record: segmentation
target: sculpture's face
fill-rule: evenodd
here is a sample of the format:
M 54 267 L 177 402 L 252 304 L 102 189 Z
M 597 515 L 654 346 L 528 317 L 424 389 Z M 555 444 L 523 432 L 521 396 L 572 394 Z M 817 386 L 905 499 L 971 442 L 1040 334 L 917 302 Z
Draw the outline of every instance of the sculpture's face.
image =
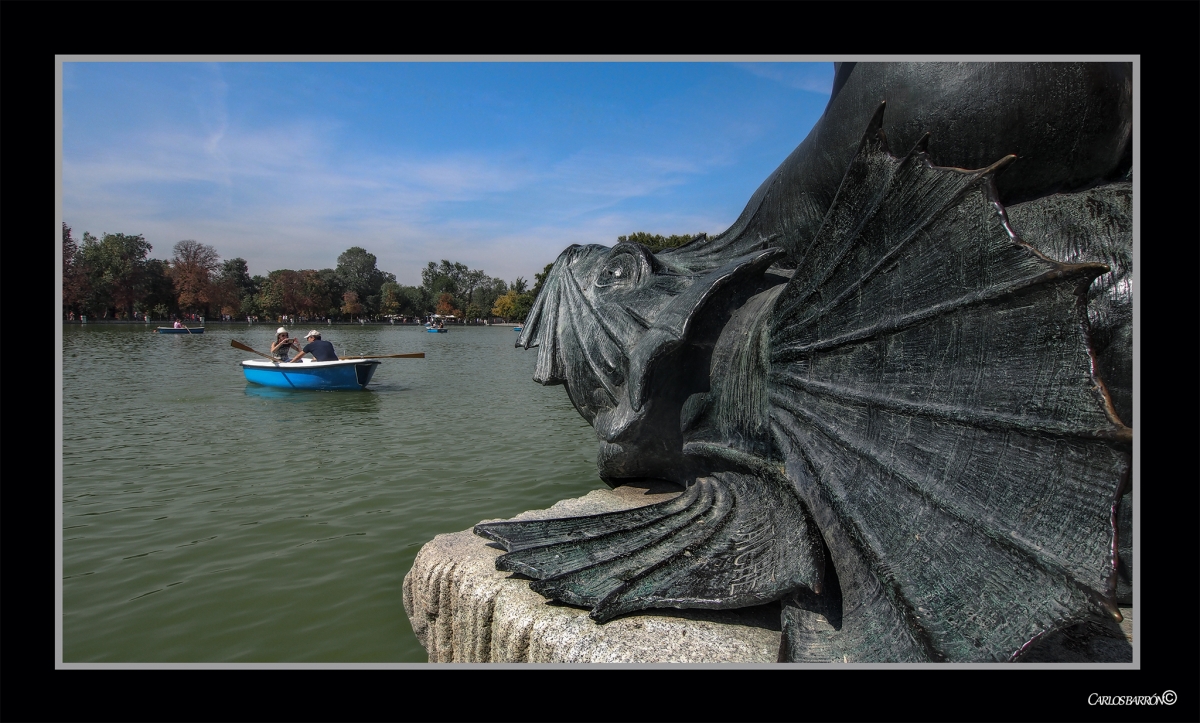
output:
M 535 381 L 545 385 L 564 384 L 578 411 L 593 424 L 598 413 L 617 407 L 629 373 L 629 354 L 653 323 L 662 307 L 696 279 L 670 272 L 644 246 L 625 242 L 612 248 L 598 245 L 572 246 L 565 250 L 556 262 L 527 321 L 519 345 L 540 347 Z
M 600 468 L 607 477 L 662 476 L 662 468 L 675 463 L 678 452 L 679 409 L 687 395 L 706 385 L 707 357 L 686 354 L 683 348 L 700 319 L 713 310 L 713 301 L 748 278 L 761 278 L 762 271 L 783 252 L 768 249 L 737 257 L 717 267 L 709 260 L 700 271 L 689 269 L 686 256 L 657 256 L 638 243 L 621 243 L 611 247 L 595 245 L 569 247 L 558 257 L 526 322 L 517 346 L 540 347 L 534 380 L 545 385 L 564 384 L 576 409 L 594 426 L 601 441 Z M 655 368 L 666 365 L 671 367 L 655 375 Z

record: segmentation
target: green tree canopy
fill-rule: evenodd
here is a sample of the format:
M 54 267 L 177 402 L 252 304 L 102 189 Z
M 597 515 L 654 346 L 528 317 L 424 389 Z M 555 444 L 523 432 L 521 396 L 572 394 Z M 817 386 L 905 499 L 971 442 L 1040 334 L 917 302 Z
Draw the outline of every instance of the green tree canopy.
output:
M 369 297 L 379 297 L 381 288 L 384 283 L 396 281 L 395 275 L 377 269 L 377 257 L 360 247 L 351 247 L 338 256 L 336 271 L 341 280 L 344 291 L 354 291 L 360 304 L 366 302 Z M 375 309 L 365 309 L 366 314 Z
M 321 312 L 322 316 L 334 317 L 339 316 L 343 295 L 347 289 L 341 275 L 334 269 L 326 268 L 316 272 L 324 285 L 328 295 L 329 303 L 328 307 Z
M 85 267 L 80 258 L 80 248 L 77 242 L 73 237 L 71 228 L 64 222 L 62 226 L 62 299 L 64 308 L 78 314 L 84 310 L 90 293 L 89 282 Z
M 212 283 L 211 302 L 223 313 L 235 316 L 253 313 L 245 310 L 247 297 L 252 297 L 256 292 L 253 280 L 249 274 L 246 262 L 241 258 L 234 258 L 223 262 Z
M 647 247 L 651 252 L 655 252 L 670 248 L 678 247 L 697 239 L 706 237 L 705 232 L 693 235 L 676 235 L 664 236 L 657 234 L 650 234 L 642 231 L 638 231 L 627 236 L 618 236 L 617 243 L 635 242 Z
M 427 312 L 423 291 L 420 287 L 407 286 L 391 282 L 382 285 L 380 297 L 380 313 L 396 316 L 420 316 Z
M 464 283 L 464 278 L 469 272 L 468 267 L 463 264 L 442 259 L 440 265 L 430 261 L 422 272 L 422 286 L 432 298 L 437 298 L 443 293 L 448 293 L 456 297 Z
M 152 311 L 160 317 L 172 312 L 178 311 L 177 295 L 170 272 L 170 266 L 168 262 L 160 259 L 149 259 L 146 268 L 146 281 L 140 302 L 141 310 L 146 311 Z
M 152 246 L 140 235 L 112 234 L 106 232 L 100 240 L 85 231 L 82 245 L 76 258 L 87 279 L 87 295 L 82 307 L 95 313 L 105 313 L 119 309 L 132 316 L 134 305 L 140 298 L 145 286 L 147 258 Z
M 401 293 L 407 302 L 407 306 L 402 306 L 402 313 L 416 316 L 430 313 L 434 307 L 433 302 L 423 287 L 403 286 L 400 289 Z
M 534 300 L 535 300 L 540 293 L 549 274 L 554 265 L 554 261 L 545 266 L 542 272 L 535 274 L 535 285 L 530 293 Z
M 247 262 L 241 257 L 226 260 L 222 264 L 218 276 L 220 280 L 231 282 L 238 292 L 240 297 L 254 292 L 254 282 L 249 273 Z

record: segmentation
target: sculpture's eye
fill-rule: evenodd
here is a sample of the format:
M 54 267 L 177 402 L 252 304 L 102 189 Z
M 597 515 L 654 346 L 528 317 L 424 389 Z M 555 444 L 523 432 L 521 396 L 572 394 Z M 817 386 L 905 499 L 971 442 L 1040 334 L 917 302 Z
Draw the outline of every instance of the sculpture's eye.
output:
M 631 254 L 623 253 L 614 256 L 609 259 L 601 270 L 595 281 L 596 287 L 606 287 L 631 284 L 637 281 L 639 269 L 638 259 Z

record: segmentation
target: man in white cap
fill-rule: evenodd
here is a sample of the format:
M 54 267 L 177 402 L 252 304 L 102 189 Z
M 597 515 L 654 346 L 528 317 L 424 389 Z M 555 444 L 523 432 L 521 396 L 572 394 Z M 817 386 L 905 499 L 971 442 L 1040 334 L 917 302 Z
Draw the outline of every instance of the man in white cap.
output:
M 316 330 L 311 330 L 306 336 L 307 344 L 303 347 L 302 352 L 289 362 L 294 363 L 299 362 L 305 354 L 311 354 L 317 362 L 325 361 L 336 361 L 339 359 L 331 343 L 322 340 L 320 332 Z

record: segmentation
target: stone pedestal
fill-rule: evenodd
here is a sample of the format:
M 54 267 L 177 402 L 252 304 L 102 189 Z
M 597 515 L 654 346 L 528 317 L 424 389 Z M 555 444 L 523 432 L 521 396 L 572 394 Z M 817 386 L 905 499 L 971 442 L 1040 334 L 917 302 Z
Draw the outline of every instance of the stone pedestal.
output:
M 778 604 L 728 611 L 682 610 L 655 610 L 646 614 L 625 616 L 600 625 L 589 619 L 587 610 L 551 602 L 529 589 L 529 579 L 496 570 L 494 561 L 504 551 L 497 545 L 466 531 L 437 536 L 420 550 L 403 584 L 403 604 L 417 637 L 428 652 L 430 662 L 532 662 L 651 663 L 776 662 L 780 645 L 780 609 Z M 594 491 L 580 498 L 560 501 L 548 509 L 521 513 L 515 520 L 588 515 L 627 509 L 670 499 L 679 489 L 670 485 L 639 484 Z
M 601 625 L 589 619 L 587 610 L 549 601 L 529 589 L 528 578 L 495 570 L 495 559 L 504 552 L 500 546 L 468 531 L 439 535 L 422 547 L 403 583 L 403 605 L 418 639 L 427 650 L 430 662 L 645 663 L 776 663 L 781 641 L 779 603 L 728 611 L 688 610 L 653 610 L 644 614 L 623 616 Z M 1081 624 L 1052 634 L 1024 663 L 1131 662 L 1132 608 L 1122 608 L 1127 620 L 1120 626 Z M 680 493 L 677 487 L 666 483 L 644 483 L 594 491 L 580 498 L 560 501 L 548 509 L 524 512 L 513 519 L 553 518 L 598 514 L 664 501 Z

